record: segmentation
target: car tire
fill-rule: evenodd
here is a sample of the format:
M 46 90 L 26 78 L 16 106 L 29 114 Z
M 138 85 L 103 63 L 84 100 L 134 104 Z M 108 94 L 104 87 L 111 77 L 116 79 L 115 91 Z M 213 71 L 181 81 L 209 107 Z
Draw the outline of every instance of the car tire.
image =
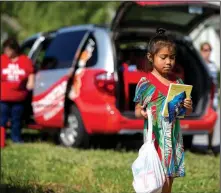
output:
M 184 144 L 184 148 L 187 149 L 191 149 L 193 140 L 193 135 L 184 135 L 183 138 Z
M 66 120 L 66 126 L 60 130 L 59 136 L 59 140 L 62 145 L 66 147 L 84 148 L 88 148 L 89 144 L 89 136 L 86 131 L 84 125 L 79 111 L 75 105 L 71 105 L 71 106 L 67 115 Z

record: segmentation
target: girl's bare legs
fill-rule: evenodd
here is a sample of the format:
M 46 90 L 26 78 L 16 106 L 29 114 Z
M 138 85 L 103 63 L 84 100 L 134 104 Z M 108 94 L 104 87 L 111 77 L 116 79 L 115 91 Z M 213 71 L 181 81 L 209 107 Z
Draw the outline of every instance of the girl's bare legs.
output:
M 166 180 L 163 187 L 162 192 L 163 193 L 171 193 L 173 181 L 173 178 L 167 177 L 166 176 Z

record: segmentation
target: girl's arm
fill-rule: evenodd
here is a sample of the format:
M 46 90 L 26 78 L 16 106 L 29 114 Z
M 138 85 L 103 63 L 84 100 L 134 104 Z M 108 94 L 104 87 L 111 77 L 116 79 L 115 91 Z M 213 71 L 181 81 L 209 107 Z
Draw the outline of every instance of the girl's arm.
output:
M 187 116 L 191 114 L 192 112 L 192 106 L 190 109 L 186 109 L 186 114 Z
M 147 118 L 145 119 L 149 118 L 147 116 L 147 114 L 143 108 L 143 106 L 141 106 L 138 102 L 135 107 L 135 116 L 138 118 Z

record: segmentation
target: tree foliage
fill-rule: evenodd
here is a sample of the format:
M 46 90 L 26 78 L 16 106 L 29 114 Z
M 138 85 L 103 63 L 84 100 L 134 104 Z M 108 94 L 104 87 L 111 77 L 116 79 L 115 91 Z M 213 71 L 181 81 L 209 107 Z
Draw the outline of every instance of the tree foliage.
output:
M 23 39 L 32 34 L 42 31 L 47 31 L 56 29 L 63 26 L 64 26 L 93 23 L 94 24 L 109 24 L 112 18 L 111 16 L 119 5 L 120 2 L 101 2 L 89 1 L 61 2 L 63 1 L 57 2 L 27 1 L 16 1 L 13 2 L 11 1 L 1 3 L 1 14 L 6 14 L 11 17 L 15 18 L 22 28 L 17 34 L 19 39 Z

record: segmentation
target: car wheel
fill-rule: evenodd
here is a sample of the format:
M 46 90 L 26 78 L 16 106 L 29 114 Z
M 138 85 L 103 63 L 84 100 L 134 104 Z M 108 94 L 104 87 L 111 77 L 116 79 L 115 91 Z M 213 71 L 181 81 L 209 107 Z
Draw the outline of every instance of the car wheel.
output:
M 183 138 L 184 144 L 184 148 L 187 149 L 191 149 L 193 140 L 193 135 L 184 135 Z
M 81 118 L 80 113 L 76 106 L 72 105 L 69 112 L 67 116 L 67 119 L 66 126 L 60 130 L 59 139 L 60 143 L 65 146 L 68 147 L 82 147 L 87 148 L 89 145 L 89 136 L 86 131 Z

